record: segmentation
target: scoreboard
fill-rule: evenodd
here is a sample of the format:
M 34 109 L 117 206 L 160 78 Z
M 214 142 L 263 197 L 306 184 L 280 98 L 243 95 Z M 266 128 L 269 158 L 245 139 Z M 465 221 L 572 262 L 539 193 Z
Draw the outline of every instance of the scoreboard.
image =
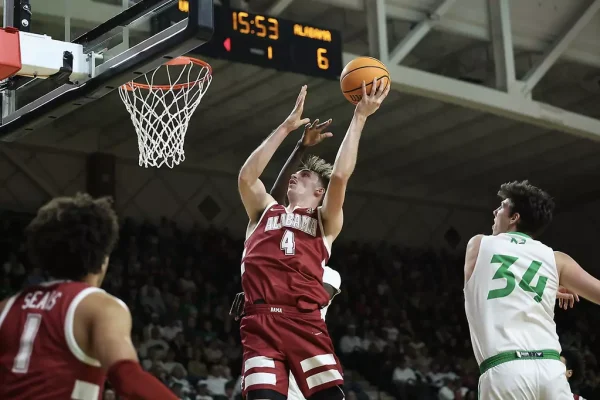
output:
M 331 79 L 338 79 L 342 69 L 342 41 L 340 32 L 332 29 L 305 24 L 266 15 L 227 8 L 220 6 L 214 6 L 215 32 L 210 42 L 195 50 L 197 54 L 286 71 Z M 185 12 L 186 1 L 179 1 L 179 10 Z

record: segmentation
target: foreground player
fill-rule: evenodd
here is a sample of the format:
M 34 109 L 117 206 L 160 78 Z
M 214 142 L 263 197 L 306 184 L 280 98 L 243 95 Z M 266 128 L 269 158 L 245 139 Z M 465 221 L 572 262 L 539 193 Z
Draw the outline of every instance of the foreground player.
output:
M 319 310 L 329 303 L 329 297 L 322 284 L 324 269 L 330 254 L 331 245 L 342 229 L 343 219 L 342 209 L 347 183 L 355 167 L 359 141 L 366 119 L 377 110 L 389 92 L 389 88 L 375 82 L 369 96 L 363 83 L 363 98 L 357 106 L 350 126 L 340 148 L 333 168 L 320 159 L 312 158 L 304 170 L 292 175 L 288 191 L 289 207 L 279 204 L 268 194 L 259 178 L 276 150 L 289 133 L 311 121 L 301 118 L 307 89 L 303 86 L 291 115 L 250 156 L 240 171 L 238 182 L 241 198 L 250 220 L 242 260 L 242 285 L 245 295 L 245 316 L 242 320 L 240 329 L 244 351 L 243 392 L 249 400 L 263 399 L 274 400 L 285 399 L 287 395 L 289 371 L 293 373 L 305 398 L 312 400 L 324 399 L 331 400 L 343 399 L 341 369 Z
M 555 251 L 534 239 L 543 233 L 553 218 L 554 202 L 547 193 L 525 181 L 502 184 L 498 194 L 503 199 L 500 205 L 494 212 L 493 236 L 478 235 L 472 238 L 467 247 L 464 271 L 465 275 L 465 306 L 475 356 L 480 366 L 480 399 L 517 400 L 571 400 L 572 396 L 565 374 L 565 366 L 560 361 L 560 348 L 554 320 L 554 305 L 559 285 L 595 303 L 600 304 L 600 281 L 588 274 L 568 255 Z
M 109 256 L 118 239 L 118 221 L 109 199 L 92 199 L 89 195 L 79 194 L 72 198 L 55 198 L 41 208 L 27 229 L 27 250 L 32 263 L 55 280 L 27 288 L 0 303 L 0 400 L 21 399 L 50 400 L 62 399 L 97 400 L 102 396 L 103 386 L 107 376 L 118 394 L 128 399 L 156 399 L 177 400 L 175 396 L 155 378 L 141 369 L 130 335 L 132 322 L 129 311 L 123 302 L 99 289 L 108 268 Z
M 274 185 L 270 193 L 279 204 L 286 204 L 288 183 L 294 172 L 298 171 L 301 161 L 305 154 L 308 148 L 316 145 L 333 135 L 327 132 L 322 132 L 328 128 L 332 121 L 331 119 L 320 124 L 317 118 L 311 125 L 307 126 L 301 139 L 294 149 L 276 180 Z M 340 293 L 341 281 L 341 277 L 339 273 L 325 265 L 323 276 L 323 285 L 330 297 L 329 304 L 321 309 L 321 313 L 323 320 L 325 320 L 328 308 L 335 296 Z M 306 400 L 305 399 L 291 371 L 289 377 L 289 383 L 287 399 L 290 400 Z
M 565 364 L 566 368 L 566 376 L 568 380 L 576 382 L 580 381 L 584 373 L 584 361 L 582 356 L 577 350 L 573 349 L 563 349 L 560 357 L 561 361 Z M 573 393 L 573 400 L 584 400 L 586 399 Z

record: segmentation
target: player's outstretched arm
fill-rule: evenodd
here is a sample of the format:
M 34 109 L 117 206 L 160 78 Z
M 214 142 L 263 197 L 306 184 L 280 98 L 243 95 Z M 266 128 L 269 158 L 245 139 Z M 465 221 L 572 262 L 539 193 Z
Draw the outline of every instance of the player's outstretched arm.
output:
M 570 291 L 590 301 L 600 305 L 600 281 L 588 273 L 573 259 L 568 255 L 564 253 L 556 251 L 555 256 L 556 263 L 559 271 L 559 278 L 560 284 Z
M 320 124 L 318 118 L 311 124 L 305 125 L 303 136 L 294 149 L 280 172 L 270 193 L 273 198 L 280 204 L 286 204 L 287 189 L 289 185 L 289 181 L 292 174 L 298 171 L 300 165 L 303 157 L 308 147 L 315 146 L 325 139 L 333 136 L 332 132 L 322 132 L 331 125 L 332 119 L 330 119 Z
M 131 340 L 132 319 L 129 311 L 124 304 L 115 298 L 104 293 L 95 293 L 86 297 L 79 306 L 76 313 L 76 319 L 80 316 L 82 321 L 87 321 L 90 334 L 90 343 L 93 355 L 108 372 L 108 379 L 119 395 L 130 400 L 147 400 L 154 399 L 175 400 L 179 399 L 173 393 L 156 378 L 142 369 L 139 363 L 136 350 Z
M 292 112 L 284 122 L 274 131 L 270 134 L 267 138 L 249 157 L 241 168 L 238 178 L 238 186 L 241 198 L 251 223 L 256 222 L 266 207 L 273 199 L 266 191 L 264 185 L 259 178 L 277 149 L 290 132 L 310 122 L 309 118 L 302 119 L 302 114 L 307 91 L 307 87 L 303 86 L 298 97 L 294 108 Z
M 362 86 L 362 99 L 357 105 L 351 123 L 339 149 L 334 164 L 332 174 L 322 207 L 322 212 L 325 234 L 331 242 L 339 235 L 343 224 L 343 206 L 347 184 L 355 168 L 359 143 L 364 126 L 368 117 L 377 111 L 389 92 L 390 85 L 385 86 L 385 81 L 374 79 L 371 92 L 367 96 L 365 82 Z

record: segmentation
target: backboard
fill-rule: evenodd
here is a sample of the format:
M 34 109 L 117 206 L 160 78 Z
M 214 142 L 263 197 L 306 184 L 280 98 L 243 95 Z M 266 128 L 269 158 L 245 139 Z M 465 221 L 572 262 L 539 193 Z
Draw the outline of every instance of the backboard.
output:
M 103 96 L 137 77 L 155 69 L 171 59 L 190 52 L 210 40 L 214 29 L 213 0 L 3 0 L 3 27 L 15 27 L 19 29 L 20 45 L 23 68 L 17 74 L 2 82 L 0 88 L 2 100 L 0 140 L 11 141 L 38 129 L 86 104 Z M 59 63 L 55 73 L 42 76 L 41 72 L 47 64 Z

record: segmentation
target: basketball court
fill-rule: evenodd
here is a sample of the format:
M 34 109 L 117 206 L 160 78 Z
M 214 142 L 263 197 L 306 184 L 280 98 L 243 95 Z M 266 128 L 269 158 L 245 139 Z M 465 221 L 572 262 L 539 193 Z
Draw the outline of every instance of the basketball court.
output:
M 80 44 L 79 84 L 61 84 L 49 79 L 19 78 L 11 93 L 3 95 L 2 143 L 3 170 L 3 186 L 17 179 L 29 182 L 30 189 L 4 196 L 2 202 L 25 201 L 36 196 L 67 191 L 82 185 L 86 154 L 100 152 L 116 156 L 117 202 L 125 214 L 144 217 L 159 212 L 185 223 L 194 220 L 242 227 L 246 219 L 237 202 L 235 179 L 240 165 L 256 145 L 286 116 L 302 84 L 308 84 L 307 118 L 333 118 L 333 138 L 314 151 L 333 160 L 354 108 L 341 94 L 337 77 L 344 65 L 358 55 L 378 55 L 390 69 L 393 90 L 382 109 L 372 118 L 362 141 L 359 161 L 346 208 L 350 224 L 344 232 L 350 237 L 398 240 L 418 244 L 443 239 L 450 225 L 461 234 L 486 229 L 497 185 L 507 176 L 530 179 L 559 197 L 568 212 L 579 212 L 598 198 L 600 117 L 600 56 L 598 1 L 554 1 L 552 5 L 514 2 L 499 1 L 500 9 L 488 9 L 486 0 L 394 0 L 369 2 L 367 9 L 357 0 L 251 1 L 246 9 L 203 0 L 184 2 L 189 11 L 179 11 L 180 1 L 67 0 L 51 7 L 46 0 L 31 0 L 31 33 L 51 35 L 52 39 Z M 117 88 L 155 69 L 166 62 L 184 54 L 211 64 L 212 80 L 190 120 L 185 139 L 185 159 L 173 168 L 147 169 L 139 166 L 138 136 Z M 295 144 L 295 138 L 286 141 L 266 174 L 272 178 Z M 243 34 L 244 23 L 265 23 L 266 36 L 278 37 L 266 44 L 253 27 Z M 63 55 L 59 46 L 52 56 L 60 71 Z M 216 210 L 207 218 L 197 205 Z M 160 71 L 155 83 L 168 81 Z M 220 21 L 230 21 L 228 31 Z M 537 17 L 545 23 L 532 24 Z M 372 227 L 367 234 L 360 227 Z

